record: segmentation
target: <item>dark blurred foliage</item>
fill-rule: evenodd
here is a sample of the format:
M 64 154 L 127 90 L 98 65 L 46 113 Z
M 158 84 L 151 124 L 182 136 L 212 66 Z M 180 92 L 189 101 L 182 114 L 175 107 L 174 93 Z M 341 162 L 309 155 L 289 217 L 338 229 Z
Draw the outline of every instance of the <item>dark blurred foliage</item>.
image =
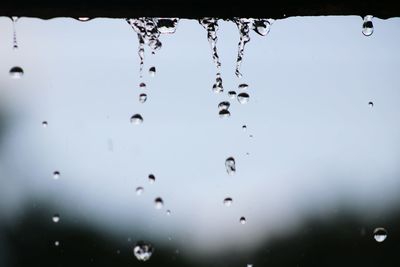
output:
M 262 266 L 274 266 L 335 267 L 352 266 L 375 267 L 393 267 L 400 266 L 400 258 L 398 254 L 400 250 L 400 213 L 396 212 L 384 219 L 379 218 L 367 224 L 351 213 L 343 213 L 328 218 L 310 220 L 296 231 L 270 241 L 257 250 L 245 256 L 233 252 L 216 255 L 206 259 L 188 260 L 176 253 L 176 247 L 162 247 L 155 245 L 155 252 L 148 262 L 139 262 L 134 256 L 132 251 L 135 241 L 118 243 L 108 238 L 103 234 L 95 231 L 89 227 L 77 224 L 53 224 L 49 218 L 50 213 L 44 209 L 31 212 L 9 224 L 0 226 L 0 233 L 6 249 L 9 267 L 61 266 L 156 266 L 239 266 L 244 267 L 249 263 L 255 267 Z M 387 239 L 381 243 L 376 242 L 373 237 L 373 229 L 380 226 L 386 227 L 388 234 Z M 53 245 L 56 240 L 60 240 L 60 246 Z

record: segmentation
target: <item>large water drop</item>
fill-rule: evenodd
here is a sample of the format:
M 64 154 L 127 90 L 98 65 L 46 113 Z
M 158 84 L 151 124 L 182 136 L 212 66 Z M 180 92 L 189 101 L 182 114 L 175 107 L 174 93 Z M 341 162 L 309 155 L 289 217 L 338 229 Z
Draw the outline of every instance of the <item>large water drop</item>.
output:
M 15 79 L 19 79 L 23 76 L 24 72 L 22 68 L 18 66 L 15 66 L 10 69 L 9 73 L 11 77 L 11 78 Z
M 225 161 L 225 165 L 227 173 L 230 175 L 231 175 L 235 174 L 236 170 L 236 168 L 235 159 L 232 157 L 228 157 Z
M 143 119 L 141 115 L 139 114 L 133 114 L 135 115 L 131 116 L 130 121 L 133 124 L 138 125 L 143 123 Z
M 236 24 L 239 30 L 240 37 L 238 45 L 238 51 L 236 67 L 235 73 L 238 78 L 241 78 L 242 76 L 240 69 L 244 54 L 244 48 L 246 44 L 250 41 L 250 37 L 249 33 L 250 29 L 250 25 L 252 21 L 251 19 L 241 18 L 235 18 L 234 21 Z
M 154 250 L 152 245 L 150 243 L 142 241 L 138 241 L 135 245 L 133 252 L 136 258 L 140 261 L 145 261 L 149 260 L 152 255 Z
M 239 103 L 244 104 L 245 104 L 249 102 L 249 98 L 250 98 L 249 94 L 243 92 L 239 94 L 238 93 L 237 99 Z
M 372 35 L 374 30 L 372 21 L 373 17 L 372 15 L 368 15 L 364 17 L 362 28 L 362 32 L 365 36 L 369 36 Z
M 383 242 L 387 237 L 387 232 L 385 228 L 379 227 L 380 228 L 376 228 L 373 233 L 374 235 L 374 239 L 378 242 Z
M 233 199 L 229 197 L 228 197 L 223 200 L 223 204 L 227 207 L 230 207 L 232 205 L 233 201 Z

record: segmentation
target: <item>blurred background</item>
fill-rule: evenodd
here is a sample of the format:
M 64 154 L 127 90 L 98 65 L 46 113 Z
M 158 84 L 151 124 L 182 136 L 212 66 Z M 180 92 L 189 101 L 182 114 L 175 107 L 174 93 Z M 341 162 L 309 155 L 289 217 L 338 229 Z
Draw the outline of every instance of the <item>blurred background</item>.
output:
M 236 78 L 235 71 L 239 33 L 234 22 L 220 21 L 217 46 L 222 64 L 223 94 L 212 93 L 216 70 L 205 30 L 196 20 L 180 20 L 175 33 L 161 36 L 162 48 L 153 55 L 146 45 L 143 78 L 139 74 L 138 37 L 124 19 L 95 19 L 84 22 L 70 18 L 50 19 L 20 18 L 15 25 L 18 49 L 13 49 L 13 27 L 11 18 L 0 17 L 0 266 L 244 266 L 399 266 L 400 186 L 400 74 L 400 19 L 373 20 L 374 32 L 368 37 L 361 34 L 363 19 L 356 16 L 295 17 L 274 21 L 268 35 L 263 37 L 251 32 L 251 40 L 246 46 L 241 70 L 243 78 Z M 132 250 L 140 239 L 152 245 L 154 252 L 147 262 L 138 261 Z M 228 97 L 228 91 L 240 92 L 238 85 L 248 83 L 249 103 L 243 104 Z M 222 101 L 230 101 L 230 117 L 220 119 L 218 105 Z M 236 174 L 228 175 L 224 161 L 229 157 L 235 158 Z M 386 228 L 387 236 L 383 242 L 377 242 L 374 230 L 380 227 Z M 9 71 L 16 66 L 22 67 L 22 78 L 11 78 Z M 129 120 L 133 114 L 141 114 L 144 122 L 136 125 Z M 141 92 L 148 96 L 144 104 L 138 100 Z M 147 71 L 153 66 L 157 69 L 154 77 Z M 232 198 L 231 204 L 223 203 L 226 198 Z M 152 173 L 156 180 L 147 178 Z

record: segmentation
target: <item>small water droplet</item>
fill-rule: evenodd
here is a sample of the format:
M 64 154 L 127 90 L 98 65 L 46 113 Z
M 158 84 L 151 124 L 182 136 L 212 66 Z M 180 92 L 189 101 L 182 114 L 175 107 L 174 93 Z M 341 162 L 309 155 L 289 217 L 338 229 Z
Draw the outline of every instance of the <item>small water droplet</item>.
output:
M 152 245 L 150 243 L 142 241 L 138 241 L 135 245 L 133 252 L 136 258 L 140 261 L 145 261 L 149 260 L 152 255 L 154 250 Z
M 227 207 L 230 207 L 232 205 L 233 199 L 229 197 L 228 197 L 223 200 L 223 204 Z
M 60 242 L 59 241 L 55 241 L 54 244 L 57 248 L 60 244 Z
M 171 215 L 171 211 L 168 209 L 166 212 L 166 213 L 169 217 Z
M 179 21 L 179 19 L 177 18 L 159 18 L 157 19 L 157 23 L 158 31 L 162 34 L 171 34 L 175 33 L 177 25 Z
M 144 188 L 142 187 L 137 187 L 136 189 L 136 193 L 138 196 L 143 194 L 144 190 Z
M 60 221 L 60 217 L 59 214 L 54 214 L 52 218 L 52 220 L 54 223 L 58 223 Z
M 232 157 L 230 157 L 225 160 L 225 164 L 226 170 L 229 175 L 231 175 L 235 174 L 236 170 L 235 159 Z
M 131 116 L 130 121 L 133 124 L 138 125 L 143 123 L 143 119 L 141 115 L 139 114 L 133 114 L 135 115 Z
M 244 84 L 240 84 L 238 87 L 239 90 L 247 90 L 248 88 L 248 84 L 242 83 Z
M 236 98 L 236 92 L 234 91 L 229 91 L 228 94 L 229 98 L 233 99 Z
M 156 73 L 156 69 L 154 66 L 149 68 L 149 72 L 150 76 L 154 77 Z
M 143 82 L 142 81 L 139 85 L 140 89 L 146 89 L 146 84 Z
M 374 30 L 372 21 L 373 17 L 372 15 L 368 15 L 364 17 L 362 28 L 362 32 L 365 36 L 369 36 L 372 35 Z
M 139 96 L 139 102 L 141 103 L 145 103 L 147 99 L 147 94 L 143 93 L 142 92 Z
M 387 237 L 387 232 L 385 228 L 379 227 L 380 228 L 376 228 L 373 233 L 374 235 L 374 239 L 378 242 L 383 242 Z
M 247 126 L 245 125 L 242 126 L 243 131 L 247 131 Z
M 219 113 L 220 118 L 226 118 L 230 117 L 231 114 L 230 113 L 227 109 L 222 109 L 224 110 L 220 110 Z
M 222 78 L 220 73 L 217 73 L 216 76 L 216 81 L 213 86 L 212 89 L 213 92 L 216 93 L 222 93 L 224 89 L 223 88 L 222 82 Z
M 368 104 L 370 108 L 371 106 L 371 109 L 374 105 L 374 103 L 373 102 L 369 102 Z
M 151 174 L 149 174 L 148 177 L 148 179 L 151 184 L 155 182 L 156 178 L 155 175 Z
M 249 96 L 250 98 L 249 94 L 242 92 L 243 93 L 239 93 L 237 97 L 238 102 L 242 104 L 245 104 L 249 102 Z
M 45 129 L 48 125 L 48 122 L 47 121 L 43 121 L 42 124 L 42 125 Z
M 155 206 L 155 208 L 158 209 L 162 209 L 164 204 L 162 198 L 158 197 L 154 200 Z
M 10 69 L 9 73 L 11 77 L 11 78 L 15 79 L 19 79 L 23 76 L 24 72 L 22 68 L 17 66 L 15 66 Z
M 268 34 L 270 30 L 270 22 L 266 19 L 255 19 L 253 22 L 253 30 L 257 33 L 262 36 L 264 36 Z
M 53 174 L 53 179 L 57 180 L 58 179 L 59 179 L 61 174 L 60 173 L 59 171 L 54 171 Z
M 240 221 L 241 224 L 246 224 L 247 221 L 245 217 L 241 217 L 239 221 Z
M 231 104 L 227 101 L 222 101 L 224 102 L 220 102 L 218 105 L 219 110 L 222 111 L 220 110 L 225 110 L 229 109 L 230 105 Z

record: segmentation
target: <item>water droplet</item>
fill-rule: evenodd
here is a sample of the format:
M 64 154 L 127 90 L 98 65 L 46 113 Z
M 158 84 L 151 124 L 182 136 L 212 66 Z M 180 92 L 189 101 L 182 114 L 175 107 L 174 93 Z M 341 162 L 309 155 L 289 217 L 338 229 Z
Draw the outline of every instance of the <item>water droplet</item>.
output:
M 216 82 L 214 84 L 212 89 L 214 93 L 219 93 L 223 92 L 222 78 L 220 73 L 217 73 L 216 76 Z
M 52 220 L 54 223 L 58 223 L 60 221 L 60 217 L 59 214 L 54 214 L 52 218 Z
M 60 178 L 60 172 L 58 171 L 54 171 L 53 174 L 53 179 L 57 180 L 58 179 Z
M 11 77 L 11 78 L 15 79 L 19 79 L 23 76 L 24 72 L 22 68 L 17 66 L 15 66 L 10 69 L 9 73 Z
M 156 73 L 156 69 L 154 66 L 149 68 L 149 72 L 150 76 L 154 77 Z
M 387 233 L 386 229 L 385 229 L 381 227 L 377 228 L 376 228 L 373 233 L 374 235 L 374 239 L 378 242 L 383 242 L 387 237 Z
M 229 91 L 228 94 L 229 98 L 233 99 L 236 98 L 236 92 L 234 91 Z
M 249 94 L 242 92 L 244 93 L 239 93 L 237 97 L 238 102 L 242 104 L 245 104 L 249 102 Z
M 142 83 L 139 84 L 140 89 L 146 89 L 146 84 L 142 82 Z
M 241 217 L 239 221 L 240 221 L 241 224 L 246 224 L 247 221 L 245 217 Z
M 253 267 L 253 264 L 247 264 L 247 267 Z
M 225 109 L 221 110 L 219 112 L 219 117 L 222 118 L 226 118 L 230 117 L 231 114 L 230 114 L 229 110 Z
M 230 157 L 225 160 L 225 164 L 226 170 L 229 175 L 231 175 L 235 174 L 236 170 L 235 159 L 232 157 Z
M 139 96 L 139 102 L 141 103 L 145 103 L 147 99 L 147 94 L 143 93 L 142 92 Z
M 179 21 L 179 19 L 177 18 L 159 18 L 157 19 L 157 23 L 158 31 L 162 34 L 171 34 L 175 33 L 177 25 Z
M 152 245 L 150 243 L 142 241 L 138 241 L 135 245 L 133 252 L 136 258 L 140 261 L 145 261 L 149 260 L 152 255 L 154 250 Z
M 60 242 L 59 241 L 55 241 L 54 244 L 57 248 L 60 244 Z
M 148 179 L 150 183 L 154 183 L 156 179 L 156 178 L 153 174 L 149 174 L 148 177 Z
M 245 125 L 242 126 L 243 131 L 246 131 L 247 130 L 247 126 Z
M 131 115 L 130 122 L 136 125 L 138 125 L 142 123 L 143 123 L 143 119 L 141 115 L 139 114 L 134 114 L 132 117 Z
M 220 102 L 218 105 L 219 110 L 222 111 L 220 110 L 225 110 L 229 109 L 230 105 L 231 104 L 227 101 L 222 101 L 224 102 Z
M 164 204 L 162 198 L 158 197 L 154 200 L 155 206 L 155 208 L 158 209 L 164 208 L 163 207 Z
M 270 22 L 266 19 L 255 19 L 253 22 L 253 30 L 257 33 L 262 36 L 264 36 L 268 34 L 270 30 Z
M 365 36 L 369 36 L 372 35 L 374 30 L 372 21 L 373 17 L 372 15 L 368 15 L 364 17 L 362 28 L 362 32 Z
M 42 125 L 45 129 L 48 125 L 48 122 L 47 121 L 43 121 L 42 124 Z
M 166 212 L 166 213 L 169 217 L 171 215 L 171 211 L 168 209 Z
M 233 20 L 236 24 L 239 30 L 240 35 L 240 39 L 238 45 L 238 53 L 237 58 L 236 69 L 235 73 L 238 78 L 242 78 L 242 74 L 240 73 L 240 69 L 244 54 L 244 48 L 245 46 L 250 40 L 249 30 L 250 28 L 251 19 L 241 18 L 237 18 Z
M 230 207 L 232 205 L 233 199 L 229 197 L 228 197 L 223 200 L 223 204 L 227 207 Z
M 136 189 L 136 193 L 138 196 L 143 194 L 144 190 L 144 188 L 142 187 L 137 187 Z
M 78 17 L 78 20 L 84 22 L 88 21 L 89 20 L 91 19 L 88 17 Z
M 371 109 L 374 105 L 374 103 L 373 102 L 369 102 L 368 104 L 370 108 L 371 106 Z
M 239 90 L 247 90 L 248 88 L 248 84 L 242 83 L 244 84 L 240 84 L 238 87 Z

